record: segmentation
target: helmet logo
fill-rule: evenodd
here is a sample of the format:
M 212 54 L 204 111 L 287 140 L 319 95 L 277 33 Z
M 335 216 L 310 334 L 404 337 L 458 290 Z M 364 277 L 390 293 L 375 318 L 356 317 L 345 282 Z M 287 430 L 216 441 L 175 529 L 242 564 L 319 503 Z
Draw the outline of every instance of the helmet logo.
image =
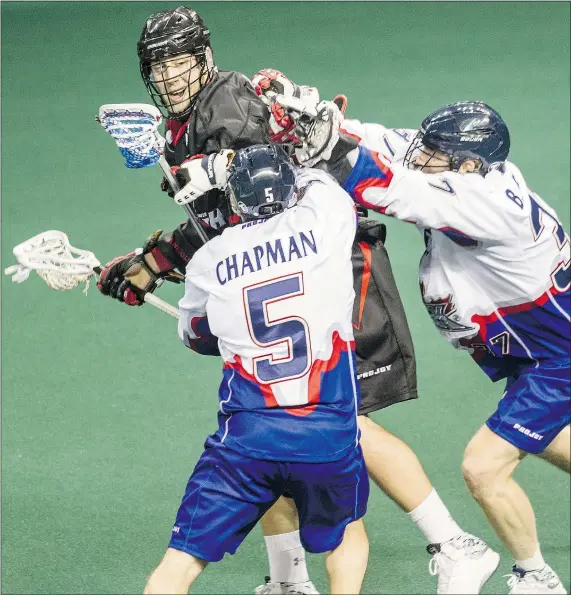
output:
M 150 43 L 147 47 L 148 49 L 152 49 L 158 47 L 163 46 L 169 43 L 170 40 L 164 40 L 162 41 L 151 44 Z
M 483 141 L 486 137 L 483 135 L 465 135 L 460 137 L 460 140 L 463 141 L 474 142 L 478 142 Z
M 474 130 L 480 128 L 489 126 L 489 121 L 488 117 L 475 117 L 466 120 L 459 123 L 459 127 L 462 132 Z

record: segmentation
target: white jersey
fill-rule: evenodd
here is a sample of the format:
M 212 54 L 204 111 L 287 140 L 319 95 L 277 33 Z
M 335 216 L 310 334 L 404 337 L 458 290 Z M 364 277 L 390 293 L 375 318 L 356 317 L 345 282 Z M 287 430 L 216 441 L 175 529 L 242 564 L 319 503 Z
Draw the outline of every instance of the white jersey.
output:
M 401 161 L 416 131 L 393 131 L 378 125 L 364 125 L 356 121 L 345 121 L 345 128 L 362 142 L 351 156 L 353 169 L 343 186 L 357 202 L 384 214 L 413 223 L 425 231 L 426 251 L 421 261 L 419 277 L 424 302 L 431 317 L 443 336 L 455 346 L 468 349 L 493 380 L 509 375 L 510 358 L 522 358 L 534 361 L 550 358 L 569 358 L 570 340 L 569 326 L 570 250 L 569 238 L 563 229 L 555 211 L 529 189 L 519 169 L 508 161 L 484 175 L 449 172 L 429 174 L 404 168 Z
M 351 251 L 356 228 L 355 206 L 347 193 L 326 173 L 310 169 L 297 171 L 300 199 L 297 205 L 274 217 L 228 228 L 200 249 L 187 266 L 184 297 L 180 301 L 179 335 L 186 345 L 199 351 L 210 348 L 213 334 L 224 362 L 223 377 L 219 393 L 220 405 L 219 430 L 211 439 L 255 458 L 282 460 L 326 461 L 340 458 L 359 441 L 356 420 L 359 397 L 355 371 L 352 314 L 354 296 Z

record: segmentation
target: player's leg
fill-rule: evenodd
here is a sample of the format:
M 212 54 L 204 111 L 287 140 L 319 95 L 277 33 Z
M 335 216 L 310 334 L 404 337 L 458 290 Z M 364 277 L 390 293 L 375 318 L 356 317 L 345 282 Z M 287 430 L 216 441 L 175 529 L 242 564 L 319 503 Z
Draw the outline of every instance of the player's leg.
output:
M 341 544 L 336 548 L 326 554 L 325 564 L 329 579 L 331 595 L 360 593 L 367 565 L 368 558 L 369 544 L 362 518 L 350 523 L 346 526 Z M 354 570 L 351 572 L 347 572 L 348 567 Z
M 462 471 L 470 492 L 482 508 L 495 531 L 514 557 L 515 564 L 510 582 L 510 593 L 566 593 L 556 574 L 546 563 L 541 554 L 533 508 L 524 491 L 511 476 L 521 460 L 529 453 L 540 455 L 553 443 L 551 458 L 555 461 L 565 457 L 565 450 L 560 441 L 556 439 L 569 423 L 569 384 L 568 371 L 545 363 L 538 367 L 530 366 L 522 370 L 518 376 L 510 379 L 497 410 L 471 440 L 465 452 Z
M 515 559 L 528 559 L 534 554 L 538 543 L 534 512 L 530 502 L 522 489 L 512 477 L 513 472 L 519 463 L 527 454 L 490 430 L 487 426 L 483 426 L 472 439 L 466 449 L 462 465 L 462 473 L 471 494 L 482 507 L 494 529 L 498 535 L 514 555 Z
M 305 464 L 297 463 L 290 463 L 287 489 L 294 499 L 299 513 L 300 537 L 305 549 L 312 553 L 323 553 L 330 552 L 326 559 L 326 567 L 330 581 L 329 594 L 350 594 L 359 593 L 367 566 L 369 546 L 367 537 L 362 522 L 354 523 L 363 517 L 366 512 L 369 489 L 369 484 L 366 468 L 360 447 L 352 448 L 341 460 L 328 463 Z
M 381 490 L 395 502 L 404 512 L 409 513 L 427 499 L 433 488 L 417 457 L 410 447 L 402 440 L 382 427 L 365 415 L 358 415 L 358 421 L 361 432 L 361 443 L 369 475 Z M 392 473 L 393 469 L 399 469 L 400 473 Z M 457 535 L 462 531 L 458 529 Z
M 281 494 L 283 482 L 279 465 L 270 461 L 252 459 L 224 447 L 210 447 L 203 452 L 187 484 L 184 496 L 178 510 L 167 553 L 148 581 L 146 593 L 186 593 L 191 584 L 208 562 L 219 562 L 226 553 L 233 554 L 248 534 Z
M 182 551 L 170 548 L 168 548 L 161 562 L 153 572 L 147 582 L 144 591 L 144 595 L 163 595 L 166 593 L 176 595 L 180 594 L 187 595 L 192 584 L 208 563 Z
M 416 455 L 406 443 L 364 415 L 403 401 L 416 398 L 416 376 L 414 351 L 404 311 L 393 276 L 387 253 L 382 243 L 356 243 L 353 252 L 353 263 L 356 295 L 360 298 L 355 301 L 354 320 L 358 375 L 361 389 L 361 406 L 359 420 L 361 431 L 361 442 L 370 477 L 411 519 L 427 540 L 429 552 L 434 555 L 430 563 L 431 572 L 438 575 L 438 593 L 476 593 L 498 566 L 499 556 L 481 540 L 465 532 L 456 522 L 432 485 Z
M 256 589 L 256 594 L 266 594 L 296 591 L 300 593 L 312 594 L 319 593 L 309 579 L 305 551 L 300 540 L 297 510 L 291 498 L 282 496 L 263 517 L 261 522 L 268 558 L 270 575 L 265 578 L 267 582 Z
M 417 457 L 407 444 L 365 416 L 359 416 L 359 425 L 361 429 L 361 443 L 369 475 L 375 482 L 412 520 L 428 542 L 428 550 L 433 556 L 430 565 L 431 574 L 438 575 L 438 593 L 477 593 L 499 565 L 499 555 L 488 547 L 484 541 L 464 531 L 456 522 L 426 475 Z
M 571 472 L 571 441 L 570 426 L 566 426 L 556 437 L 538 456 L 546 460 L 560 469 L 569 473 Z

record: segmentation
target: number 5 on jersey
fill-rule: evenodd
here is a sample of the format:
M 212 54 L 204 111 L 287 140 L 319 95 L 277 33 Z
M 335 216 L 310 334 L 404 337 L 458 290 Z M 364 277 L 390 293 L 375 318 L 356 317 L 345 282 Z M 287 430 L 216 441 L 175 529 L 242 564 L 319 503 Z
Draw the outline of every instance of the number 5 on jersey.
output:
M 252 341 L 257 345 L 268 350 L 268 354 L 254 358 L 254 375 L 260 383 L 267 384 L 302 377 L 308 372 L 311 364 L 311 355 L 308 324 L 302 317 L 292 315 L 274 319 L 268 311 L 272 304 L 285 301 L 291 301 L 291 309 L 295 310 L 296 298 L 304 295 L 303 274 L 301 272 L 243 288 L 243 294 L 247 323 Z

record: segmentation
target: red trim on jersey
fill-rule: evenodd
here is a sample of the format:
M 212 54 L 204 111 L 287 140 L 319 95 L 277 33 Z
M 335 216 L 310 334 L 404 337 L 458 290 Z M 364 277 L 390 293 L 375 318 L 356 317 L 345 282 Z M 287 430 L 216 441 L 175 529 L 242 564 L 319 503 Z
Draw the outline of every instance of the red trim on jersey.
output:
M 360 143 L 362 140 L 362 138 L 355 134 L 353 134 L 341 127 L 339 130 L 342 133 L 354 139 L 358 142 Z
M 364 262 L 359 301 L 359 311 L 357 324 L 353 323 L 353 327 L 358 330 L 360 329 L 361 325 L 366 296 L 370 280 L 371 262 L 371 249 L 369 245 L 364 242 L 359 242 L 358 245 L 362 251 Z
M 472 322 L 479 324 L 480 328 L 479 335 L 483 341 L 487 341 L 487 325 L 492 323 L 498 320 L 498 312 L 501 317 L 503 317 L 507 315 L 532 309 L 534 307 L 544 305 L 549 299 L 549 294 L 554 295 L 559 293 L 557 289 L 553 286 L 536 299 L 536 300 L 502 308 L 500 308 L 488 315 L 482 315 L 474 314 L 471 318 Z
M 314 361 L 309 372 L 308 387 L 308 404 L 296 407 L 283 407 L 278 404 L 272 390 L 271 385 L 259 383 L 254 376 L 244 369 L 240 356 L 234 355 L 234 362 L 225 362 L 223 367 L 233 369 L 243 377 L 258 386 L 263 396 L 266 407 L 271 408 L 280 408 L 287 413 L 294 416 L 303 417 L 312 413 L 315 409 L 319 402 L 321 379 L 321 374 L 333 370 L 338 364 L 341 353 L 348 351 L 347 342 L 351 350 L 355 350 L 355 341 L 348 342 L 340 338 L 339 333 L 335 331 L 332 336 L 332 354 L 328 360 L 323 360 L 319 359 Z
M 363 198 L 363 194 L 366 189 L 376 187 L 383 188 L 387 188 L 390 184 L 393 178 L 393 174 L 390 168 L 382 162 L 378 153 L 368 150 L 376 165 L 384 176 L 383 178 L 374 177 L 365 179 L 356 185 L 352 193 L 355 200 L 360 204 L 383 214 L 385 214 L 387 207 L 383 207 L 370 203 Z
M 334 369 L 338 364 L 341 353 L 347 351 L 347 342 L 341 338 L 338 332 L 334 332 L 332 338 L 332 354 L 328 360 L 315 360 L 310 370 L 308 386 L 308 396 L 309 394 L 308 405 L 301 407 L 296 407 L 283 409 L 292 415 L 302 417 L 309 415 L 314 411 L 319 401 L 320 395 L 321 375 Z M 351 349 L 355 350 L 355 343 L 351 340 L 350 345 Z
M 176 145 L 180 140 L 189 124 L 190 120 L 182 122 L 175 120 L 167 120 L 165 124 L 166 128 L 171 131 L 172 137 L 172 146 L 176 146 Z
M 235 362 L 225 362 L 223 367 L 233 369 L 243 377 L 259 387 L 265 402 L 266 407 L 271 408 L 279 407 L 272 390 L 271 385 L 259 383 L 255 376 L 246 371 L 243 367 L 241 357 L 237 355 L 234 355 Z

